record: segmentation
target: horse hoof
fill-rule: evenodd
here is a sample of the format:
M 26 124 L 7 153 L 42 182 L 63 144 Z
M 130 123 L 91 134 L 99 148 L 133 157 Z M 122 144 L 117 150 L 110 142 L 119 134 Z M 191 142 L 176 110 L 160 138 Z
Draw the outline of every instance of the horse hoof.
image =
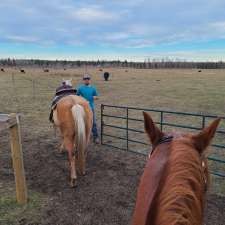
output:
M 79 171 L 79 175 L 84 176 L 86 175 L 86 172 L 80 171 L 79 169 L 78 173 Z
M 82 176 L 86 176 L 86 172 L 84 172 L 83 171 Z
M 67 154 L 67 151 L 63 150 L 58 152 L 60 153 L 58 154 L 65 155 Z
M 70 185 L 72 189 L 73 188 L 77 187 L 77 180 L 75 179 L 71 179 Z

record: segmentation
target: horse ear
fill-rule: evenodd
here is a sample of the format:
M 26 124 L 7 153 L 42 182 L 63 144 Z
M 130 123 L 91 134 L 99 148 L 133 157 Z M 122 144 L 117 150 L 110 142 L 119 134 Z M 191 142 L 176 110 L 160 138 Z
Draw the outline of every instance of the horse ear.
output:
M 215 134 L 217 128 L 221 119 L 219 118 L 215 120 L 214 120 L 208 127 L 203 129 L 201 132 L 196 135 L 195 135 L 191 138 L 193 139 L 194 145 L 199 152 L 200 153 L 201 153 L 208 147 L 212 140 Z
M 150 139 L 151 142 L 153 146 L 157 144 L 164 135 L 162 131 L 155 125 L 152 119 L 148 113 L 144 112 L 143 111 L 144 121 L 145 130 Z

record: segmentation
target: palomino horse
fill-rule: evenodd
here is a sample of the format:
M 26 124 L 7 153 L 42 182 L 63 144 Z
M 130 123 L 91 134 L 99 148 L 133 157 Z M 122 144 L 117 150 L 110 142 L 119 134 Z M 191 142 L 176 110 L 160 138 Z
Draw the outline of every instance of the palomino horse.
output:
M 59 100 L 56 107 L 53 112 L 53 116 L 54 124 L 60 129 L 63 140 L 63 144 L 61 145 L 61 151 L 63 147 L 66 151 L 67 149 L 68 154 L 70 173 L 70 183 L 73 188 L 76 184 L 76 180 L 77 176 L 76 171 L 76 160 L 74 148 L 74 145 L 77 151 L 79 168 L 81 175 L 85 175 L 85 170 L 86 150 L 89 142 L 92 125 L 93 118 L 92 111 L 90 107 L 88 102 L 83 98 L 79 96 L 73 95 L 68 95 Z
M 133 216 L 132 225 L 203 225 L 203 216 L 205 196 L 209 179 L 209 175 L 206 154 L 206 149 L 214 136 L 220 119 L 216 119 L 210 126 L 204 129 L 199 134 L 186 134 L 174 133 L 166 134 L 162 132 L 157 128 L 148 114 L 144 112 L 145 131 L 149 137 L 153 147 L 152 152 L 148 160 L 141 179 L 138 190 L 136 204 Z

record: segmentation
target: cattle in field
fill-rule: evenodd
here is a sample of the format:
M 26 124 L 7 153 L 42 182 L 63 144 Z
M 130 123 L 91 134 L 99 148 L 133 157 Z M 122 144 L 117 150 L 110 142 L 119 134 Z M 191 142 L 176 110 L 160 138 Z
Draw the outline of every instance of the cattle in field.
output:
M 49 69 L 44 69 L 44 72 L 49 72 Z
M 198 70 L 198 72 L 203 72 L 200 70 Z
M 21 73 L 25 73 L 25 70 L 23 69 L 20 70 Z
M 5 72 L 4 68 L 1 68 L 1 72 Z
M 104 76 L 105 81 L 108 81 L 110 74 L 107 72 L 105 72 L 103 76 Z

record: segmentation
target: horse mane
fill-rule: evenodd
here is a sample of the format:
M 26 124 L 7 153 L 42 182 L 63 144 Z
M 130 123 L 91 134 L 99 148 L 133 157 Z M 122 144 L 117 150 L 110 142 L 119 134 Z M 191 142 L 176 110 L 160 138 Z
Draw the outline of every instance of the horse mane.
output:
M 185 140 L 175 140 L 171 143 L 169 151 L 168 162 L 165 168 L 165 173 L 161 181 L 158 192 L 153 205 L 151 213 L 149 216 L 149 223 L 147 224 L 153 224 L 150 221 L 157 221 L 155 224 L 166 225 L 170 224 L 171 225 L 179 224 L 180 225 L 201 225 L 203 217 L 204 198 L 202 193 L 204 193 L 205 183 L 201 160 L 199 152 L 194 148 L 189 139 L 182 138 Z

